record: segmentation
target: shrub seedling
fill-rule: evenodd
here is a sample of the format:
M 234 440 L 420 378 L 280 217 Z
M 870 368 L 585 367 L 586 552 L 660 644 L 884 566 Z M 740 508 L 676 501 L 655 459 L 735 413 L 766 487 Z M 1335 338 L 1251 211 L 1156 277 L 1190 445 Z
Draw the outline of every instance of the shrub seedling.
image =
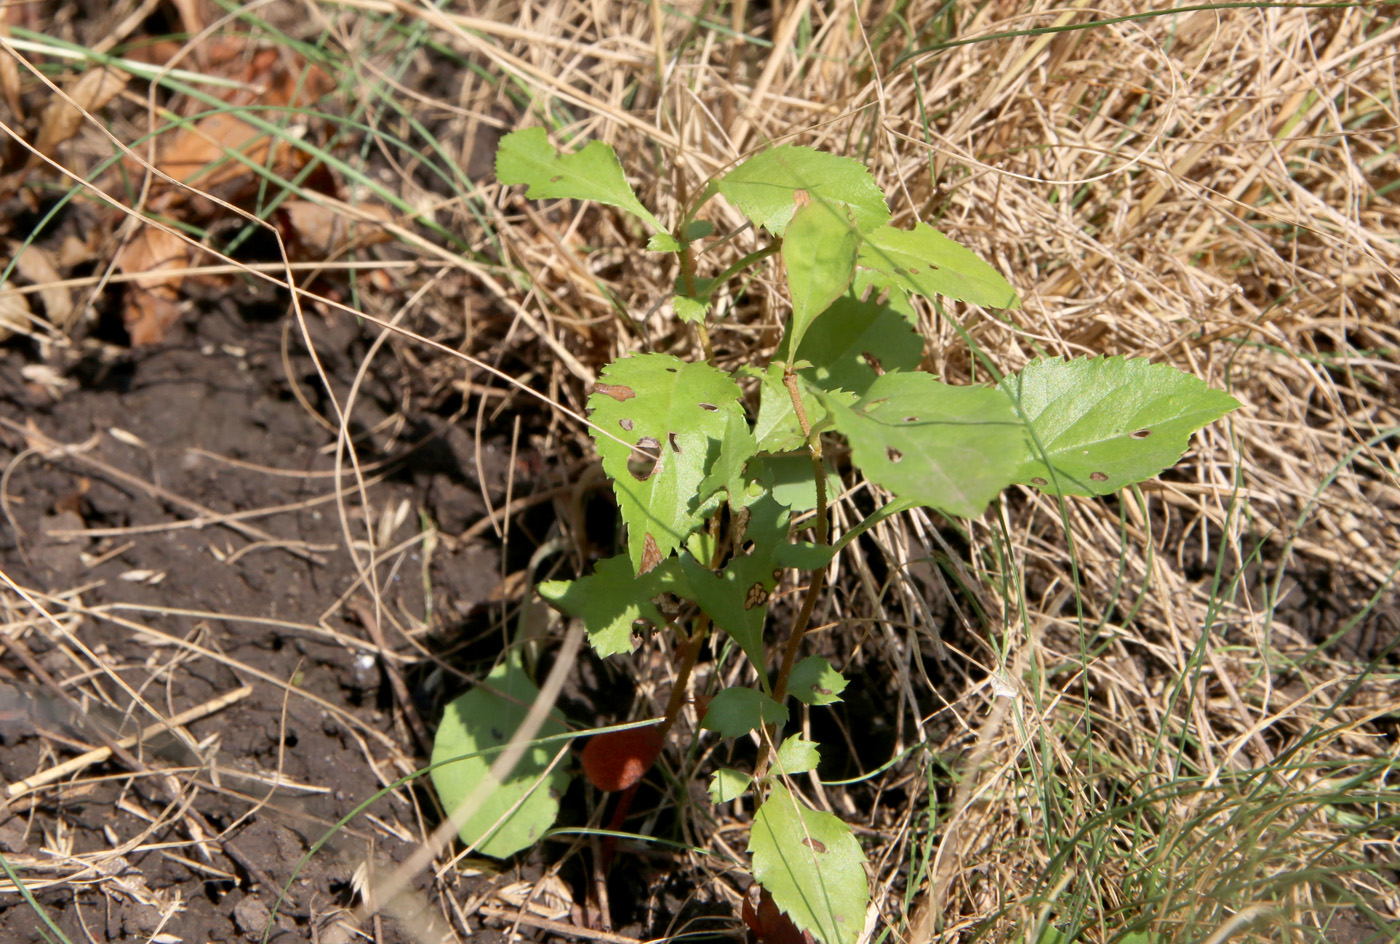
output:
M 758 732 L 761 745 L 751 770 L 720 769 L 709 784 L 715 803 L 749 795 L 756 806 L 748 849 L 765 905 L 752 918 L 771 925 L 773 907 L 821 944 L 853 944 L 863 929 L 869 897 L 864 854 L 849 825 L 804 803 L 786 778 L 817 767 L 820 746 L 797 735 L 782 736 L 790 698 L 814 707 L 838 701 L 847 681 L 821 657 L 799 658 L 828 564 L 857 534 L 893 513 L 923 505 L 950 516 L 978 516 L 1001 490 L 1017 482 L 1059 495 L 1100 496 L 1155 475 L 1181 457 L 1193 433 L 1239 406 L 1233 398 L 1169 366 L 1120 357 L 1075 359 L 1040 358 L 992 386 L 951 386 L 918 369 L 923 349 L 908 296 L 941 296 L 987 307 L 1018 308 L 1017 293 L 992 266 L 927 224 L 898 228 L 873 177 L 860 162 L 796 145 L 758 153 L 707 184 L 669 231 L 637 200 L 611 147 L 595 141 L 572 153 L 557 152 L 541 127 L 502 138 L 495 168 L 502 184 L 528 184 L 527 197 L 590 200 L 626 210 L 652 231 L 646 249 L 679 257 L 674 311 L 695 330 L 705 360 L 692 363 L 664 353 L 636 353 L 607 365 L 589 399 L 591 431 L 626 527 L 626 553 L 598 563 L 591 576 L 539 584 L 538 593 L 561 611 L 582 621 L 599 656 L 631 651 L 635 625 L 666 626 L 678 636 L 678 680 L 662 725 L 596 737 L 583 752 L 585 773 L 603 790 L 629 789 L 651 764 L 679 712 L 692 668 L 712 628 L 729 635 L 751 663 L 755 684 L 714 693 L 700 726 L 727 739 Z M 773 362 L 726 372 L 715 365 L 708 332 L 716 297 L 730 280 L 773 254 L 781 258 L 792 310 Z M 499 799 L 467 821 L 461 837 L 489 855 L 508 856 L 553 823 L 557 772 L 542 780 L 538 763 L 500 787 Z M 455 702 L 438 734 L 434 762 L 492 747 L 523 709 L 515 702 L 477 689 Z M 715 232 L 697 213 L 715 196 L 724 197 L 770 238 L 763 246 L 709 277 L 697 270 L 697 251 Z M 844 439 L 853 470 L 893 498 L 833 543 L 827 523 L 833 481 L 823 450 Z M 764 631 L 770 595 L 786 569 L 810 572 L 809 585 L 786 637 L 771 644 Z M 448 807 L 485 774 L 475 758 L 433 768 L 434 782 Z M 509 660 L 487 680 L 528 697 L 522 669 Z M 668 594 L 689 602 L 691 617 L 669 620 L 653 600 Z M 814 510 L 811 542 L 794 537 L 791 519 Z M 739 379 L 751 380 L 759 390 L 756 416 L 745 411 Z

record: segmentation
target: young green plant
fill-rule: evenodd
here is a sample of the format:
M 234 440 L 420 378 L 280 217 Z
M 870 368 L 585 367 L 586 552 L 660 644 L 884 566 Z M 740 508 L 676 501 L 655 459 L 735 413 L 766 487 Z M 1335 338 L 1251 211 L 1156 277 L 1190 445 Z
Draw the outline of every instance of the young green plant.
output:
M 824 658 L 800 655 L 830 560 L 861 531 L 897 511 L 924 505 L 949 516 L 977 517 L 1006 486 L 1022 483 L 1059 495 L 1101 496 L 1155 475 L 1181 457 L 1193 432 L 1239 406 L 1232 397 L 1168 366 L 1122 357 L 1036 360 L 992 386 L 950 385 L 919 369 L 923 347 L 909 298 L 942 296 L 985 307 L 1015 309 L 1020 299 L 1000 273 L 970 251 L 924 223 L 897 227 L 872 174 L 858 161 L 794 145 L 763 151 L 707 183 L 669 231 L 636 197 L 612 149 L 601 141 L 561 154 L 540 127 L 508 134 L 499 145 L 496 168 L 501 183 L 528 185 L 527 197 L 589 200 L 627 211 L 651 232 L 646 249 L 679 259 L 673 309 L 696 333 L 704 360 L 690 362 L 665 353 L 636 353 L 607 365 L 589 399 L 591 432 L 626 528 L 626 550 L 576 580 L 544 582 L 537 591 L 560 611 L 582 621 L 599 657 L 630 652 L 638 624 L 665 627 L 678 636 L 677 683 L 663 723 L 644 736 L 612 739 L 625 758 L 589 745 L 584 765 L 605 788 L 633 787 L 678 717 L 692 669 L 712 629 L 728 635 L 751 663 L 754 685 L 721 689 L 709 701 L 700 726 L 726 739 L 758 734 L 760 746 L 749 770 L 721 769 L 711 778 L 710 795 L 717 804 L 749 795 L 756 807 L 748 846 L 754 878 L 796 928 L 825 944 L 854 944 L 865 924 L 869 893 L 863 849 L 847 823 L 807 805 L 790 776 L 816 768 L 822 747 L 797 735 L 783 736 L 790 698 L 812 707 L 836 703 L 847 682 Z M 779 254 L 792 306 L 781 345 L 769 364 L 726 371 L 716 366 L 709 331 L 716 296 L 731 279 Z M 491 855 L 509 855 L 550 825 L 555 806 L 530 797 L 559 784 L 530 770 L 501 787 L 508 813 L 469 819 L 462 838 Z M 842 441 L 849 449 L 851 479 L 861 476 L 892 498 L 833 544 L 827 523 L 832 477 L 823 451 Z M 764 234 L 761 246 L 713 275 L 699 272 L 697 247 L 714 237 L 714 225 L 696 216 L 715 197 L 724 197 Z M 450 710 L 434 751 L 434 761 L 482 750 L 502 726 L 481 704 Z M 789 568 L 811 576 L 788 631 L 771 640 L 765 630 L 769 598 Z M 434 780 L 447 806 L 482 774 L 480 761 L 435 767 Z M 687 618 L 669 618 L 654 601 L 667 595 L 686 601 Z M 811 542 L 793 535 L 793 517 L 814 511 Z M 759 401 L 751 419 L 739 380 L 755 382 Z M 478 720 L 464 738 L 460 722 L 471 712 Z

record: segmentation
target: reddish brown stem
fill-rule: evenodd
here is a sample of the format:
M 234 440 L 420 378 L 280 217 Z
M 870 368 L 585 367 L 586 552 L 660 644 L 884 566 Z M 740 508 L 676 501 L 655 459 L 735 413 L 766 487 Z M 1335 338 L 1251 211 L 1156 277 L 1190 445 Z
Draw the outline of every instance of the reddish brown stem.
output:
M 688 640 L 684 642 L 675 682 L 660 729 L 663 739 L 674 724 L 684 703 L 688 686 L 688 681 L 708 633 L 710 622 L 709 617 L 702 613 L 698 619 L 696 628 Z
M 639 780 L 620 793 L 615 809 L 607 827 L 610 834 L 602 837 L 599 852 L 598 872 L 605 878 L 609 871 L 615 852 L 617 836 L 611 834 L 621 831 L 641 781 Z

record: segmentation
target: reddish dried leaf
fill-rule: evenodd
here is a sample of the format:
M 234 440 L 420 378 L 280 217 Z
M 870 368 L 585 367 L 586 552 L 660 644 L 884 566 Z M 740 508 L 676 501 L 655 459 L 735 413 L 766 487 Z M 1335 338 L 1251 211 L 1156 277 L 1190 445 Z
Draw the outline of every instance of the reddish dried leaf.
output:
M 652 726 L 605 733 L 591 738 L 581 754 L 585 774 L 593 785 L 604 792 L 612 792 L 625 789 L 636 783 L 653 764 L 661 749 L 663 739 L 659 726 Z
M 162 147 L 157 169 L 177 180 L 208 189 L 252 173 L 249 163 L 267 167 L 284 175 L 295 169 L 290 158 L 292 150 L 229 111 L 204 116 L 191 126 L 174 134 Z M 277 50 L 259 50 L 248 58 L 245 37 L 233 37 L 211 47 L 207 55 L 216 71 L 229 70 L 231 76 L 261 91 L 240 90 L 224 97 L 230 105 L 254 105 L 273 108 L 306 106 L 329 88 L 329 78 L 315 66 L 308 70 L 300 59 L 285 64 Z
M 750 932 L 750 940 L 764 944 L 816 944 L 811 932 L 798 930 L 789 917 L 780 910 L 768 891 L 755 882 L 749 888 L 744 898 L 741 911 L 742 917 Z
M 116 268 L 134 277 L 128 287 L 123 319 L 134 346 L 159 343 L 178 319 L 179 288 L 190 260 L 190 246 L 178 237 L 151 225 L 145 225 L 118 252 L 114 263 Z

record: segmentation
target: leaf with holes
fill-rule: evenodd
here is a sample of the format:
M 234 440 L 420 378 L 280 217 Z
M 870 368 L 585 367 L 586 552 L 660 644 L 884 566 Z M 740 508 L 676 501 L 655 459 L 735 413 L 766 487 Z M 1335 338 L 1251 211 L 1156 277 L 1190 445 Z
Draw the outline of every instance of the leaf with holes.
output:
M 848 438 L 855 462 L 869 480 L 899 495 L 954 515 L 973 516 L 980 514 L 992 497 L 1013 481 L 1023 448 L 1021 427 L 1006 397 L 998 389 L 945 385 L 923 372 L 885 374 L 874 381 L 859 402 L 849 406 L 829 394 L 820 394 L 836 428 Z
M 823 658 L 819 656 L 809 656 L 794 666 L 789 678 L 788 690 L 792 696 L 809 705 L 826 705 L 840 701 L 840 695 L 847 685 L 847 680 Z
M 801 806 L 781 783 L 773 782 L 769 796 L 755 813 L 748 850 L 751 854 L 754 877 L 770 893 L 780 909 L 790 917 L 799 929 L 809 931 L 824 944 L 852 944 L 860 938 L 869 899 L 863 852 L 849 827 L 833 815 Z
M 860 395 L 881 373 L 916 370 L 923 356 L 923 339 L 917 332 L 912 314 L 900 311 L 890 305 L 861 301 L 848 295 L 833 303 L 803 337 L 797 351 L 796 361 L 810 364 L 797 372 L 814 386 L 826 390 L 845 390 Z M 790 337 L 785 337 L 774 360 L 786 360 Z
M 784 739 L 776 754 L 775 769 L 777 773 L 789 776 L 815 769 L 818 765 L 820 759 L 819 746 L 814 742 L 805 739 L 798 733 Z
M 483 686 L 471 690 L 449 703 L 437 732 L 432 753 L 431 779 L 445 809 L 452 811 L 471 801 L 476 807 L 460 828 L 461 839 L 482 854 L 502 859 L 534 843 L 553 823 L 558 813 L 558 799 L 570 783 L 566 764 L 560 763 L 545 775 L 559 745 L 538 745 L 530 748 L 503 783 L 494 781 L 489 774 L 498 752 L 479 754 L 509 743 L 539 693 L 520 666 L 518 655 L 512 655 L 488 675 Z M 564 724 L 547 719 L 536 736 L 541 738 L 565 733 Z M 478 786 L 490 783 L 492 788 L 478 794 Z
M 593 574 L 567 581 L 547 581 L 537 585 L 540 595 L 562 612 L 583 621 L 590 642 L 600 657 L 632 651 L 633 628 L 640 622 L 657 628 L 667 622 L 651 600 L 663 593 L 675 590 L 675 562 L 667 561 L 645 574 L 637 576 L 628 558 L 619 556 L 598 561 Z
M 1018 374 L 1004 379 L 1000 387 L 1012 398 L 1035 437 L 1026 444 L 1015 481 L 1066 494 L 1082 496 L 1111 493 L 1127 485 L 1149 479 L 1176 462 L 1188 447 L 1191 434 L 1241 406 L 1236 399 L 1169 365 L 1117 357 L 1064 360 L 1057 358 L 1035 360 Z
M 792 316 L 788 331 L 792 344 L 800 347 L 802 338 L 815 319 L 846 291 L 854 275 L 857 250 L 861 245 L 852 210 L 817 199 L 803 198 L 811 201 L 798 207 L 785 231 L 781 252 L 787 275 L 792 306 Z
M 768 602 L 782 567 L 778 562 L 779 555 L 788 548 L 789 511 L 766 492 L 747 506 L 747 523 L 740 547 L 721 571 L 712 571 L 687 553 L 680 556 L 679 563 L 687 585 L 683 595 L 697 603 L 719 628 L 735 639 L 755 666 L 764 662 L 763 629 L 768 610 Z
M 750 688 L 731 687 L 721 690 L 712 698 L 701 722 L 701 728 L 713 731 L 726 738 L 738 737 L 767 724 L 787 722 L 788 710 L 760 691 Z
M 629 554 L 636 572 L 644 574 L 670 555 L 702 522 L 699 512 L 699 488 L 720 455 L 732 415 L 739 410 L 740 390 L 730 376 L 703 363 L 688 363 L 666 354 L 642 354 L 615 361 L 605 368 L 589 401 L 594 428 L 590 429 L 627 525 Z
M 510 133 L 501 139 L 496 156 L 496 176 L 505 185 L 529 184 L 526 196 L 533 199 L 558 198 L 589 200 L 617 207 L 635 215 L 657 231 L 664 232 L 665 228 L 637 199 L 611 146 L 601 141 L 592 141 L 572 154 L 562 154 L 550 144 L 544 127 L 533 127 Z M 667 237 L 653 247 L 658 251 L 669 251 L 674 239 Z
M 852 211 L 858 231 L 864 232 L 887 223 L 890 216 L 884 197 L 867 168 L 858 161 L 800 146 L 782 146 L 763 152 L 744 162 L 716 183 L 716 188 L 755 224 L 781 236 L 795 211 L 794 193 L 803 189 L 815 201 Z
M 859 265 L 876 270 L 888 278 L 891 284 L 905 291 L 931 297 L 939 295 L 987 307 L 1014 309 L 1020 305 L 1016 292 L 1000 273 L 974 253 L 927 224 L 917 223 L 911 231 L 886 225 L 865 234 L 858 261 Z

